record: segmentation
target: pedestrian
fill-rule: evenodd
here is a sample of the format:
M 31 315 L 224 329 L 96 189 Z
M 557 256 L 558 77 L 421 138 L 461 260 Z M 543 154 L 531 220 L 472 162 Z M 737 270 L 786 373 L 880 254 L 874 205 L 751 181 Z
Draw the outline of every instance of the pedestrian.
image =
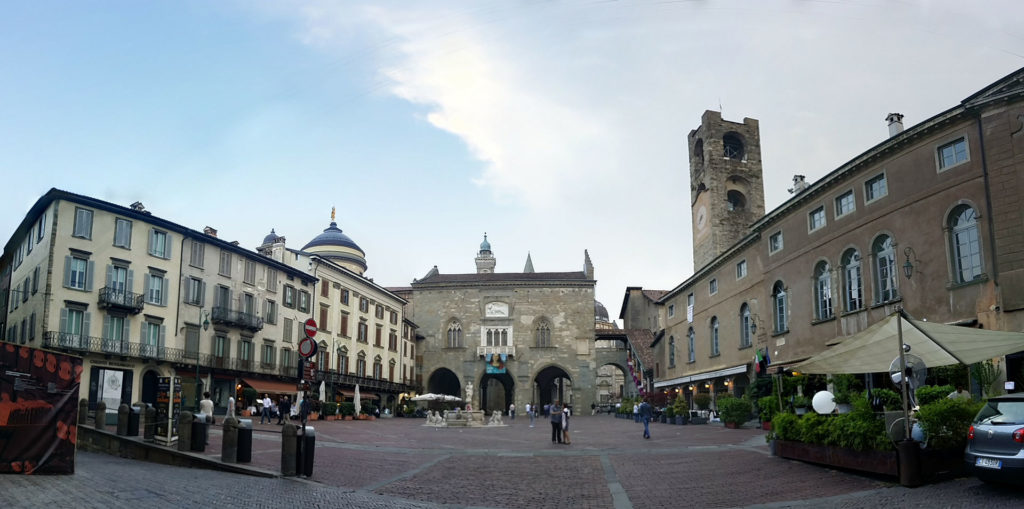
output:
M 558 409 L 557 404 L 551 404 L 550 406 L 546 405 L 550 413 L 550 420 L 552 428 L 552 442 L 561 444 L 563 440 L 562 433 L 562 417 L 561 413 Z
M 561 412 L 562 416 L 562 428 L 563 440 L 565 444 L 570 445 L 569 425 L 569 421 L 571 416 L 571 409 L 569 405 L 565 405 Z
M 286 394 L 282 399 L 279 405 L 279 413 L 277 425 L 281 425 L 289 419 L 291 407 L 290 403 L 290 399 Z
M 592 412 L 592 416 L 596 414 L 596 407 L 597 409 L 596 403 L 594 403 L 592 402 L 591 406 Z
M 643 436 L 646 439 L 650 439 L 649 425 L 652 415 L 652 408 L 650 404 L 645 400 L 639 405 L 638 411 L 644 425 L 644 429 Z
M 635 402 L 633 406 L 633 411 L 634 421 L 638 423 L 640 422 L 639 413 L 639 405 Z
M 261 419 L 260 424 L 264 424 L 264 417 L 269 422 L 272 420 L 270 415 L 272 402 L 270 398 L 269 399 L 269 394 L 265 394 L 262 402 Z
M 309 398 L 303 395 L 303 399 L 299 405 L 299 412 L 300 418 L 303 424 L 305 424 L 308 418 L 308 416 L 311 410 L 311 406 Z
M 527 402 L 526 407 L 526 411 L 528 416 L 530 420 L 530 424 L 529 427 L 534 427 L 534 414 L 536 410 L 536 405 Z
M 971 394 L 965 390 L 962 385 L 957 385 L 956 390 L 950 393 L 946 398 L 953 399 L 971 399 Z
M 214 411 L 214 404 L 210 397 L 210 393 L 207 391 L 203 393 L 204 399 L 200 401 L 200 412 L 206 416 L 206 422 L 211 424 L 214 423 L 213 413 Z
M 515 412 L 516 408 L 514 403 L 509 404 L 509 411 L 508 409 L 510 420 L 514 421 L 515 417 Z
M 551 404 L 545 404 L 543 407 L 543 416 L 546 417 L 549 415 Z

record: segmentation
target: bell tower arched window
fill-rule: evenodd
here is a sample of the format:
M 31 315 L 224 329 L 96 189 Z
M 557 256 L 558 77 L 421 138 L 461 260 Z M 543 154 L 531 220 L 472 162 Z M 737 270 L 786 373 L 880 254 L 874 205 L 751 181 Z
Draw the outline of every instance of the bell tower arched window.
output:
M 731 133 L 723 136 L 723 154 L 725 158 L 736 160 L 742 160 L 744 156 L 744 144 L 740 137 L 735 134 Z

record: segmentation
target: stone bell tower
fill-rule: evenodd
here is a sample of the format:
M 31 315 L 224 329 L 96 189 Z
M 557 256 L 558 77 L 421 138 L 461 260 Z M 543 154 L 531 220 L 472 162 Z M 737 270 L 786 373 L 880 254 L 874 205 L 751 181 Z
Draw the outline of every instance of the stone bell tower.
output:
M 480 245 L 480 249 L 475 259 L 477 269 L 477 273 L 493 273 L 496 265 L 496 260 L 491 250 L 491 246 L 487 239 L 487 235 L 485 232 L 483 241 Z
M 742 124 L 723 120 L 720 112 L 707 110 L 702 116 L 701 125 L 688 134 L 691 194 L 691 208 L 693 223 L 693 255 L 695 272 L 712 261 L 748 233 L 750 225 L 763 216 L 765 212 L 763 179 L 758 120 L 745 117 Z

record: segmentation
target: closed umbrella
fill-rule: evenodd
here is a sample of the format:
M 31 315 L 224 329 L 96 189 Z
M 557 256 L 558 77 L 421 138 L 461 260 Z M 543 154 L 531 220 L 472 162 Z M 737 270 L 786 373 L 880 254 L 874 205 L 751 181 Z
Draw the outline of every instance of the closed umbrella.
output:
M 360 391 L 358 383 L 354 391 L 354 411 L 357 416 L 361 413 Z

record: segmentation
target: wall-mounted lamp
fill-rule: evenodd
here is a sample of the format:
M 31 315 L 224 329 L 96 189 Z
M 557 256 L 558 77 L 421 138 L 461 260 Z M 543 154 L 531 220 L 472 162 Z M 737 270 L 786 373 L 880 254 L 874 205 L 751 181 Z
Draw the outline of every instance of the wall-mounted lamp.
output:
M 730 385 L 731 381 L 727 379 L 728 380 L 726 380 L 722 383 L 726 386 Z
M 908 280 L 912 277 L 914 269 L 914 265 L 910 260 L 911 254 L 913 254 L 915 261 L 919 261 L 916 256 L 916 252 L 912 249 L 914 248 L 908 246 L 904 250 L 906 260 L 903 266 L 904 275 Z
M 758 324 L 760 321 L 759 315 L 755 313 L 751 313 L 749 316 L 750 325 L 749 326 L 751 335 L 756 337 L 758 326 Z

